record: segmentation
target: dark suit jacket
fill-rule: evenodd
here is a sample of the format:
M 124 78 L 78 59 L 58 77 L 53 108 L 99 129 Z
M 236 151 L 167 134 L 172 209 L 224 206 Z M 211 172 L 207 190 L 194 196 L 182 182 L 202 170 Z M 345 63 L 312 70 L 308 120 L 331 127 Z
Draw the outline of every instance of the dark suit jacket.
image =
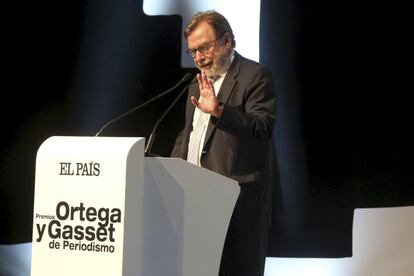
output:
M 264 196 L 260 206 L 268 211 L 270 204 L 270 184 L 274 182 L 273 173 L 276 167 L 274 144 L 272 138 L 272 134 L 276 116 L 276 101 L 275 88 L 271 72 L 265 67 L 236 53 L 235 57 L 224 79 L 217 98 L 224 106 L 222 116 L 218 119 L 211 117 L 207 130 L 201 157 L 201 166 L 238 181 L 243 190 L 243 186 L 252 185 L 259 186 Z M 192 128 L 192 121 L 195 107 L 191 103 L 190 96 L 199 97 L 199 91 L 197 82 L 193 82 L 189 88 L 186 109 L 186 119 L 184 128 L 177 138 L 171 156 L 187 159 L 189 138 Z

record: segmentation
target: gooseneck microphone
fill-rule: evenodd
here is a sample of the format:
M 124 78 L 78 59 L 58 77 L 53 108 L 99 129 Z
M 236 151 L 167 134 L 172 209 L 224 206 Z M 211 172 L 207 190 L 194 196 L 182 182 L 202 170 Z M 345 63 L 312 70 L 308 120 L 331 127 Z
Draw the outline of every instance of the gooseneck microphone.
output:
M 157 130 L 158 126 L 168 113 L 171 109 L 177 102 L 186 91 L 188 86 L 188 84 L 179 94 L 170 105 L 167 109 L 157 121 L 154 126 L 152 131 L 150 135 L 144 152 L 147 156 L 151 156 L 151 150 L 153 143 L 155 139 L 155 134 Z M 190 82 L 189 86 L 191 84 Z
M 182 83 L 187 82 L 193 79 L 193 74 L 189 73 L 186 73 L 182 79 L 175 85 L 169 89 L 156 96 L 145 102 L 131 109 L 126 112 L 121 114 L 107 122 L 95 135 L 95 137 L 98 137 L 103 131 L 105 129 L 110 125 L 117 121 L 133 112 L 134 112 L 143 107 L 166 95 L 172 92 L 173 91 L 182 84 Z M 185 91 L 188 86 L 183 90 Z M 183 92 L 181 92 L 180 95 L 181 96 Z

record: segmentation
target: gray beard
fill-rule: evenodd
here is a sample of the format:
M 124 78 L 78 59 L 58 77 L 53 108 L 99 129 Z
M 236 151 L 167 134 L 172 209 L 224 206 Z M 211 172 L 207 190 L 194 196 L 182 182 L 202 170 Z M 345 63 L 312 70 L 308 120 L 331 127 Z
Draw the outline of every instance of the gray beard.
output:
M 230 52 L 227 56 L 223 56 L 219 58 L 218 63 L 213 65 L 213 66 L 210 70 L 206 70 L 205 72 L 208 77 L 213 77 L 213 78 L 226 72 L 227 72 L 230 67 L 231 63 L 231 58 L 232 52 Z

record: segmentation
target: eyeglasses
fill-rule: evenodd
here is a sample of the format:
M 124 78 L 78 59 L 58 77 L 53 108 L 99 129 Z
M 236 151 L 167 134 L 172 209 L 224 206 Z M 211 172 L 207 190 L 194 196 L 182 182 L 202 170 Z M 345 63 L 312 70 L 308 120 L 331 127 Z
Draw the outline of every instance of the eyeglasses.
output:
M 199 46 L 198 48 L 192 49 L 188 49 L 187 48 L 186 53 L 193 58 L 195 58 L 197 53 L 198 52 L 203 55 L 204 55 L 208 54 L 211 49 L 215 43 L 218 39 L 216 39 L 213 41 L 207 42 L 203 45 Z

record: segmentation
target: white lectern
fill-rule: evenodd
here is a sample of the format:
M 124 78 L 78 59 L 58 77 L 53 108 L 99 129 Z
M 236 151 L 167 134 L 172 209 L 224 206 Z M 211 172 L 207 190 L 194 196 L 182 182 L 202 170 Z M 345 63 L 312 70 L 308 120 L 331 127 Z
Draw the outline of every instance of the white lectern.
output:
M 180 159 L 144 157 L 144 138 L 108 137 L 51 137 L 42 144 L 38 151 L 36 166 L 31 276 L 64 275 L 83 275 L 186 276 L 206 276 L 217 275 L 223 246 L 229 222 L 239 191 L 237 182 L 205 169 L 194 166 Z

